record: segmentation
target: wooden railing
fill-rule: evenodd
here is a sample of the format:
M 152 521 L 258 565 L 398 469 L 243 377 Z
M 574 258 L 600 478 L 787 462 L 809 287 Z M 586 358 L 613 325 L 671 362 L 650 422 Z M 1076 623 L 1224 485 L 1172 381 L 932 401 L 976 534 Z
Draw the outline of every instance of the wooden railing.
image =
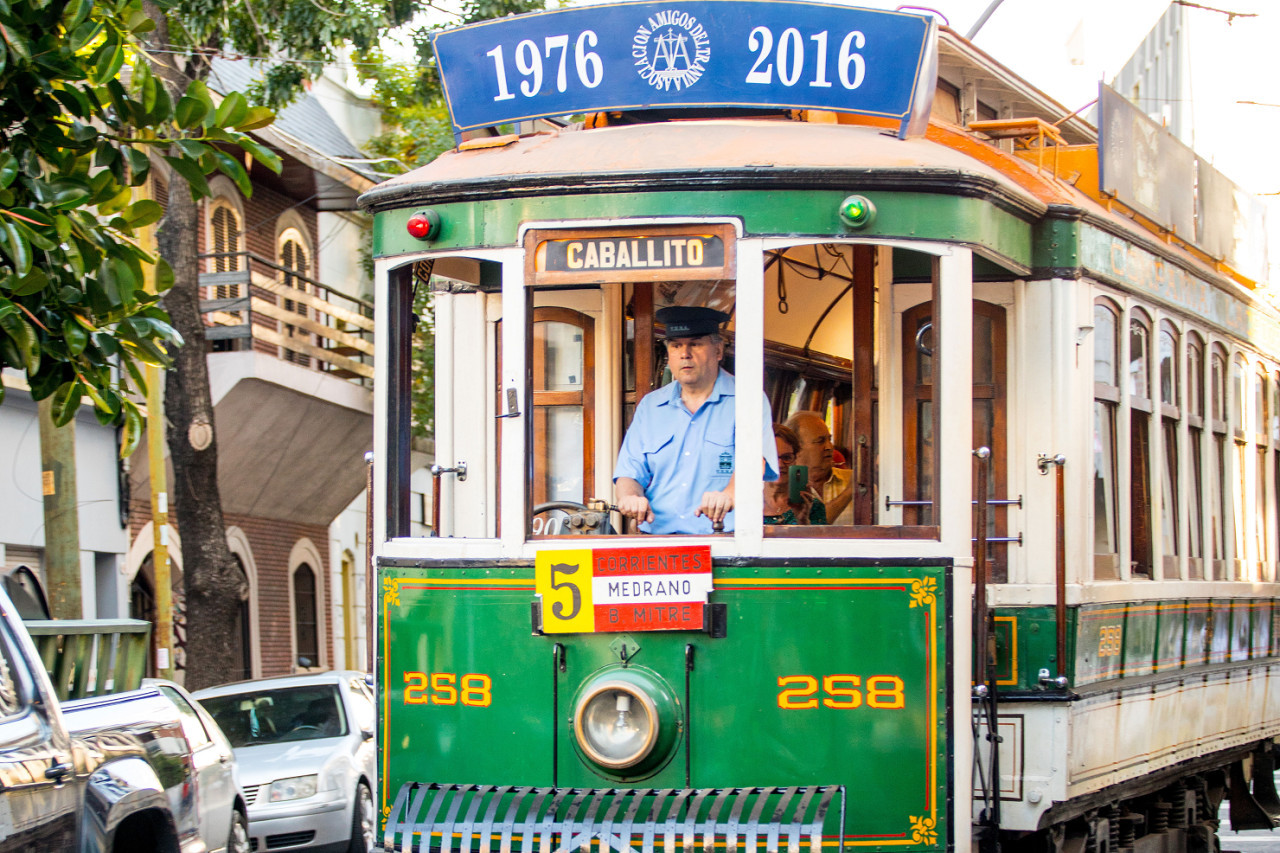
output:
M 373 304 L 289 269 L 251 252 L 201 255 L 205 265 L 222 271 L 200 273 L 199 283 L 205 289 L 200 311 L 206 316 L 206 340 L 218 342 L 244 342 L 250 348 L 255 341 L 280 348 L 280 358 L 366 384 L 373 377 Z
M 57 696 L 64 701 L 121 692 L 138 688 L 145 674 L 151 628 L 151 622 L 129 619 L 99 619 L 95 620 L 34 620 L 23 622 L 36 646 L 42 662 L 52 681 Z

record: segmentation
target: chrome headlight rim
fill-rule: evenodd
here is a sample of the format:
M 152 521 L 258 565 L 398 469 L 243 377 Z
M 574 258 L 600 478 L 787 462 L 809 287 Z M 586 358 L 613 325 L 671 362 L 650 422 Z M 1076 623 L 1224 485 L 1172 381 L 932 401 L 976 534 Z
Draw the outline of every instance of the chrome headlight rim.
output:
M 614 771 L 623 771 L 639 766 L 651 755 L 658 740 L 662 725 L 656 702 L 642 686 L 631 681 L 614 678 L 594 683 L 579 697 L 574 714 L 574 730 L 577 744 L 589 760 L 603 768 Z M 626 693 L 631 698 L 633 709 L 638 704 L 648 718 L 649 724 L 646 737 L 640 748 L 623 759 L 610 758 L 595 748 L 587 734 L 585 716 L 594 700 L 604 693 Z

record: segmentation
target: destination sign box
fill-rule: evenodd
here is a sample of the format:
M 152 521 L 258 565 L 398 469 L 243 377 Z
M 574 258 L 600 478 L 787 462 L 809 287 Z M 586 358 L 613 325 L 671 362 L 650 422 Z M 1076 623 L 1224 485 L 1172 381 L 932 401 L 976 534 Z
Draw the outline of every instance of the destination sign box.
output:
M 603 111 L 712 108 L 807 109 L 855 113 L 898 121 L 901 135 L 923 132 L 931 104 L 937 60 L 936 27 L 931 16 L 915 13 L 873 10 L 822 3 L 736 0 L 690 0 L 686 2 L 639 2 L 561 9 L 494 20 L 440 32 L 432 41 L 456 135 L 466 130 L 537 118 Z
M 535 282 L 539 284 L 575 284 L 620 281 L 711 280 L 734 278 L 734 230 L 732 225 L 702 225 L 693 226 L 657 226 L 611 230 L 595 229 L 573 230 L 531 230 L 524 239 Z
M 535 588 L 541 603 L 541 624 L 543 633 L 591 633 L 672 630 L 703 630 L 705 605 L 713 585 L 709 546 L 679 547 L 559 550 L 538 552 L 535 567 Z
M 722 268 L 724 264 L 724 244 L 717 236 L 668 236 L 642 239 L 619 237 L 605 237 L 550 241 L 546 242 L 545 270 L 564 272 L 598 269 L 678 269 L 688 271 Z

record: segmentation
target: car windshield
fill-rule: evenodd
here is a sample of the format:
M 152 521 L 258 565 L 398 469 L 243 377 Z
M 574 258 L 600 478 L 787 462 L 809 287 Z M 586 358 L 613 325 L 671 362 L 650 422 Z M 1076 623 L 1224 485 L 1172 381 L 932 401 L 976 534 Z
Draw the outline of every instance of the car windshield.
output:
M 258 690 L 201 698 L 200 702 L 213 717 L 234 747 L 239 747 L 342 736 L 347 733 L 347 726 L 336 684 Z

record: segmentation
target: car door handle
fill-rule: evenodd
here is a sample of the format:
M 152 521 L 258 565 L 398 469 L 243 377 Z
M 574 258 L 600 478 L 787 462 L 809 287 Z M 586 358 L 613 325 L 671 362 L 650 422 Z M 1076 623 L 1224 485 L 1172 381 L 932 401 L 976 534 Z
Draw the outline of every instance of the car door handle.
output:
M 57 782 L 62 781 L 73 772 L 73 766 L 68 763 L 53 763 L 45 772 L 45 778 Z

